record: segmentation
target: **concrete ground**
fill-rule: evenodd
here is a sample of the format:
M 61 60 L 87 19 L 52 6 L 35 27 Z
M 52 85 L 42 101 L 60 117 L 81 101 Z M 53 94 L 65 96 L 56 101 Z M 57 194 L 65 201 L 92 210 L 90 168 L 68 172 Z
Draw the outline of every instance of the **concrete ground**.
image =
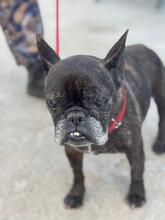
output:
M 85 198 L 85 203 L 83 207 L 77 210 L 66 210 L 63 205 L 63 198 L 66 194 L 71 186 L 72 178 L 71 170 L 66 159 L 63 151 L 63 147 L 54 143 L 53 125 L 49 114 L 43 101 L 28 96 L 25 91 L 27 79 L 25 68 L 16 66 L 15 62 L 8 48 L 2 33 L 0 31 L 0 152 L 0 220 L 93 220 L 158 220 L 165 220 L 165 155 L 161 156 L 155 155 L 151 149 L 157 130 L 158 117 L 156 107 L 153 100 L 143 128 L 145 146 L 146 160 L 145 181 L 147 197 L 147 202 L 142 209 L 132 209 L 125 203 L 124 198 L 127 193 L 130 180 L 128 163 L 124 155 L 102 155 L 98 156 L 86 155 L 85 160 L 85 168 L 87 190 Z M 60 0 L 61 30 L 61 57 L 79 53 L 95 55 L 100 57 L 104 57 L 110 48 L 126 29 L 130 29 L 127 44 L 139 43 L 143 43 L 155 50 L 165 63 L 165 8 L 158 11 L 151 4 L 149 5 L 140 1 L 121 0 L 111 1 L 102 0 L 96 4 L 93 0 Z M 54 17 L 55 1 L 49 0 L 39 0 L 43 17 L 47 41 L 54 47 Z

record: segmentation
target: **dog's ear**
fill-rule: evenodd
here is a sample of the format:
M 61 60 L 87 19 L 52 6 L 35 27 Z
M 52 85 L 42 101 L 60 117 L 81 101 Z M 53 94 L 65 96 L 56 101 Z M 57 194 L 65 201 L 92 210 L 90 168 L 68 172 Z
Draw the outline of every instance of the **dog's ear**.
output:
M 105 64 L 106 68 L 112 72 L 115 83 L 117 87 L 120 87 L 122 79 L 123 79 L 123 53 L 125 48 L 125 44 L 128 32 L 128 29 L 117 42 L 110 50 L 106 57 L 105 57 L 103 61 L 104 61 L 104 66 Z
M 37 45 L 40 57 L 46 71 L 50 71 L 49 70 L 52 64 L 54 64 L 58 62 L 59 60 L 60 62 L 60 58 L 53 50 L 40 35 L 37 35 L 36 39 L 37 43 Z
M 105 64 L 105 65 L 109 70 L 109 68 L 113 68 L 118 67 L 116 66 L 120 63 L 120 59 L 123 53 L 125 48 L 125 44 L 128 32 L 128 29 L 117 42 L 110 50 L 104 60 Z

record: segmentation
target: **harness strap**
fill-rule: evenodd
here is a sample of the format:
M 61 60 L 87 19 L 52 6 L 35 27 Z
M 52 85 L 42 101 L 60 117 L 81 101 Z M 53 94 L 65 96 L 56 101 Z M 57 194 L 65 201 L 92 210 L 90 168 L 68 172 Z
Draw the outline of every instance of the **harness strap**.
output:
M 119 128 L 122 123 L 122 121 L 125 115 L 126 111 L 126 107 L 127 101 L 126 92 L 124 86 L 122 86 L 122 88 L 123 102 L 121 112 L 114 118 L 112 119 L 109 125 L 108 132 L 110 135 L 115 129 Z

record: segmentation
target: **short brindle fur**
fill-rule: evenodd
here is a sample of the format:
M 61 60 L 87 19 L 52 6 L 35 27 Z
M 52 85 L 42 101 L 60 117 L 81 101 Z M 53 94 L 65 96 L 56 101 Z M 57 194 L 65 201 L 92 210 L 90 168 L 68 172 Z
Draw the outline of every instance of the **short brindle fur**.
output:
M 141 132 L 142 124 L 146 116 L 149 107 L 151 95 L 153 96 L 158 107 L 159 119 L 159 131 L 153 149 L 158 154 L 165 153 L 165 70 L 161 61 L 157 55 L 150 49 L 143 45 L 134 45 L 125 47 L 127 31 L 112 48 L 104 59 L 100 59 L 93 56 L 83 55 L 74 56 L 61 60 L 47 44 L 44 40 L 39 37 L 37 39 L 38 47 L 43 65 L 48 73 L 45 85 L 45 95 L 48 106 L 54 122 L 55 130 L 55 136 L 58 143 L 65 146 L 66 155 L 73 170 L 74 178 L 73 185 L 65 200 L 66 207 L 76 208 L 82 205 L 85 191 L 83 168 L 83 156 L 89 145 L 95 154 L 104 153 L 111 153 L 122 152 L 126 154 L 130 165 L 131 173 L 131 180 L 130 189 L 126 199 L 131 206 L 139 207 L 146 201 L 143 179 L 144 167 L 144 162 L 145 158 L 143 148 L 143 141 Z M 121 126 L 108 135 L 108 127 L 112 118 L 120 112 L 123 100 L 121 89 L 122 84 L 124 85 L 127 97 L 127 106 L 126 113 Z

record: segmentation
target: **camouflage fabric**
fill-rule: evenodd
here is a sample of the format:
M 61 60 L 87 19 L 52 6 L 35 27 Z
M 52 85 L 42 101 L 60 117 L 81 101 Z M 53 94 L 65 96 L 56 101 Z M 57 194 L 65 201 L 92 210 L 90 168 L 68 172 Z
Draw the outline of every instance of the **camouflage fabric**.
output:
M 37 62 L 35 61 L 39 59 L 39 57 L 36 45 L 36 34 L 44 35 L 43 34 L 43 29 L 39 8 L 37 2 L 37 0 L 0 0 L 0 25 L 1 25 L 5 35 L 10 48 L 18 64 L 27 66 L 32 62 Z

